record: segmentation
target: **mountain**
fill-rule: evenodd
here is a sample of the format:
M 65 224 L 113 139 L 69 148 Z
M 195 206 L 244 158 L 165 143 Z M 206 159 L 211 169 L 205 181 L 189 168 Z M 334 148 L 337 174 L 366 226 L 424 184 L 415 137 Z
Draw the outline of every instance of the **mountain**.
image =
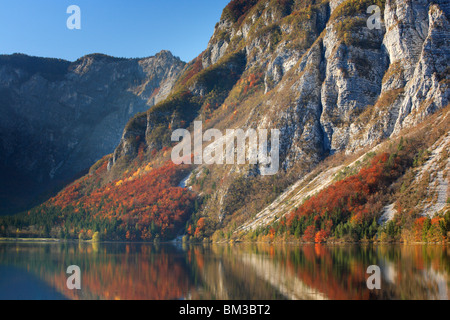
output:
M 19 54 L 0 56 L 0 110 L 2 114 L 0 121 L 0 213 L 14 212 L 27 207 L 36 195 L 45 195 L 65 182 L 70 181 L 84 172 L 105 154 L 112 152 L 120 140 L 121 134 L 128 120 L 137 113 L 147 109 L 167 96 L 185 64 L 166 50 L 153 57 L 141 59 L 121 59 L 98 54 L 89 55 L 72 62 L 55 59 L 37 58 Z
M 216 241 L 235 240 L 370 241 L 375 240 L 440 241 L 448 237 L 450 218 L 448 211 L 449 75 L 448 69 L 450 32 L 448 18 L 450 7 L 449 1 L 365 0 L 232 0 L 225 9 L 206 50 L 186 66 L 167 98 L 148 110 L 137 114 L 127 123 L 117 148 L 93 167 L 89 174 L 78 180 L 49 201 L 31 211 L 22 221 L 23 233 L 33 232 L 47 235 L 88 238 L 97 230 L 106 239 L 146 240 L 168 239 L 185 234 L 193 240 L 210 239 Z M 195 119 L 203 121 L 203 129 L 278 129 L 280 133 L 280 171 L 274 176 L 262 176 L 264 165 L 196 165 L 184 164 L 176 167 L 170 160 L 173 130 L 183 128 L 193 132 Z M 381 12 L 380 29 L 370 29 L 367 24 L 372 14 L 366 10 L 376 4 Z M 11 230 L 11 222 L 3 222 L 3 230 Z

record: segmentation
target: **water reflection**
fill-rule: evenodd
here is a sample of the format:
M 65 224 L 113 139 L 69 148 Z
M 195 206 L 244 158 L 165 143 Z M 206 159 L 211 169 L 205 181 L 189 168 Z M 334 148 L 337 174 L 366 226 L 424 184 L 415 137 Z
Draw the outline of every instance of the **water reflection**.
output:
M 449 299 L 450 275 L 450 246 L 272 246 L 267 244 L 190 246 L 139 244 L 39 243 L 1 243 L 0 248 L 0 268 L 14 269 L 22 274 L 28 274 L 44 282 L 60 294 L 70 299 L 261 299 L 410 299 Z M 82 271 L 82 291 L 71 291 L 66 288 L 66 268 L 70 265 L 79 265 Z M 382 290 L 369 291 L 366 286 L 368 265 L 380 265 L 382 272 Z M 20 297 L 18 290 L 24 290 L 24 286 L 13 285 L 15 280 L 5 281 L 8 274 L 0 274 L 0 283 L 8 283 L 8 287 L 0 286 L 0 298 Z

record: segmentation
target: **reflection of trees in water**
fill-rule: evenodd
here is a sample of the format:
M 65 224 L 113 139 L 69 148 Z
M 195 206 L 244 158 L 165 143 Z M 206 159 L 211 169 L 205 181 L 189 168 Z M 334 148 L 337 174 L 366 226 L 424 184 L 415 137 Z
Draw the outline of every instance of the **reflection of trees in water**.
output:
M 0 244 L 0 263 L 16 266 L 38 275 L 68 297 L 75 299 L 176 299 L 180 298 L 201 299 L 397 299 L 449 299 L 450 261 L 450 248 L 443 246 L 325 246 L 320 245 L 304 246 L 276 246 L 265 244 L 235 245 L 187 246 L 182 248 L 169 245 L 156 246 L 147 244 L 101 244 L 91 243 L 29 244 Z M 382 272 L 382 291 L 369 291 L 366 286 L 366 268 L 371 265 L 380 265 Z M 82 271 L 82 291 L 71 291 L 66 288 L 66 268 L 70 265 L 79 265 Z
M 198 276 L 200 285 L 192 295 L 192 299 L 209 299 L 232 300 L 240 299 L 245 300 L 257 300 L 286 299 L 283 295 L 267 281 L 259 276 L 254 270 L 242 263 L 242 255 L 238 247 L 234 247 L 218 245 L 214 245 L 207 248 L 200 246 L 194 246 L 187 248 L 188 256 L 191 254 L 196 257 L 196 260 L 201 262 L 190 265 Z
M 10 254 L 16 249 L 12 247 L 8 248 L 9 252 L 1 252 L 1 261 L 24 268 L 40 276 L 68 297 L 74 299 L 177 299 L 182 298 L 189 291 L 190 279 L 186 272 L 188 270 L 183 254 L 178 254 L 174 247 L 157 247 L 149 245 L 141 245 L 127 244 L 114 246 L 83 243 L 79 245 L 73 244 L 51 245 L 35 245 L 22 248 L 22 243 L 18 246 L 22 252 L 16 255 Z M 68 276 L 65 272 L 69 265 L 80 265 L 81 272 L 82 290 L 78 291 L 71 291 L 66 288 L 66 281 Z M 7 260 L 3 259 L 5 255 Z
M 244 274 L 242 278 L 246 280 L 248 274 L 254 275 L 259 279 L 256 283 L 269 285 L 267 292 L 274 292 L 286 299 L 354 299 L 358 298 L 369 299 L 369 290 L 359 290 L 365 283 L 365 274 L 356 270 L 364 271 L 361 266 L 347 259 L 353 252 L 344 252 L 337 250 L 331 250 L 322 246 L 306 246 L 302 247 L 274 246 L 263 244 L 255 244 L 246 246 L 236 246 L 231 249 L 227 246 L 217 246 L 212 249 L 218 256 L 222 256 L 224 260 L 229 259 L 229 264 L 235 267 L 236 272 Z M 347 249 L 353 251 L 352 247 Z
M 209 289 L 220 299 L 230 299 L 230 291 L 242 298 L 263 296 L 261 300 L 273 294 L 290 299 L 439 299 L 448 299 L 450 256 L 448 247 L 437 246 L 433 247 L 413 246 L 338 246 L 334 247 L 317 245 L 309 246 L 273 246 L 265 244 L 251 244 L 253 245 L 213 246 L 212 251 L 216 257 L 215 262 L 208 266 L 210 270 L 202 273 Z M 366 286 L 367 275 L 366 270 L 369 265 L 380 265 L 382 272 L 382 290 L 369 291 Z M 224 270 L 231 274 L 234 280 L 229 281 L 230 277 Z M 239 291 L 234 291 L 236 285 Z M 243 292 L 244 287 L 248 290 Z
M 449 247 L 436 246 L 432 247 L 414 246 L 397 246 L 361 247 L 357 246 L 351 247 L 346 246 L 334 247 L 314 246 L 314 255 L 311 247 L 303 247 L 295 252 L 290 251 L 291 258 L 285 261 L 295 261 L 293 271 L 306 283 L 322 292 L 331 299 L 437 299 L 441 298 L 448 299 L 450 256 Z M 369 291 L 366 286 L 367 275 L 366 270 L 369 265 L 379 265 L 382 272 L 382 290 Z
M 383 284 L 386 289 L 381 291 L 381 298 L 408 299 L 450 299 L 450 247 L 446 246 L 403 246 L 399 248 L 388 246 L 377 247 L 380 260 L 380 265 L 383 274 L 382 279 L 385 280 Z

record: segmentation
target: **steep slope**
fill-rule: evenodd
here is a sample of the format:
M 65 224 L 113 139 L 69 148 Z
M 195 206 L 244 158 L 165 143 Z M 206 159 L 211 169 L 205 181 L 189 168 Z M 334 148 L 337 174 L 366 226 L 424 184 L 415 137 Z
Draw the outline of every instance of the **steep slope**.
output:
M 448 105 L 449 94 L 448 81 L 448 42 L 450 38 L 448 24 L 449 5 L 447 1 L 436 2 L 378 1 L 384 17 L 381 30 L 370 30 L 365 26 L 369 15 L 366 11 L 373 1 L 259 1 L 240 22 L 230 22 L 223 16 L 204 56 L 212 55 L 215 61 L 234 46 L 245 45 L 248 62 L 244 77 L 254 73 L 264 80 L 251 96 L 238 101 L 236 118 L 242 122 L 221 121 L 232 127 L 277 128 L 281 129 L 281 162 L 285 172 L 272 179 L 254 177 L 255 170 L 211 168 L 209 186 L 220 185 L 211 195 L 204 211 L 218 227 L 229 226 L 223 234 L 228 235 L 274 199 L 283 190 L 309 171 L 328 155 L 343 151 L 348 155 L 371 145 L 375 145 L 387 138 L 398 136 L 402 129 L 412 128 L 438 110 Z M 236 101 L 231 94 L 225 105 Z M 226 117 L 222 112 L 217 118 Z M 207 179 L 201 184 L 208 185 Z
M 421 213 L 403 203 L 425 200 L 426 195 L 405 192 L 414 189 L 412 182 L 413 172 L 424 158 L 425 150 L 433 152 L 433 145 L 448 132 L 449 73 L 448 68 L 450 30 L 448 26 L 449 1 L 363 0 L 266 0 L 253 1 L 233 0 L 225 9 L 206 50 L 187 66 L 177 82 L 171 95 L 152 109 L 135 116 L 126 126 L 119 144 L 113 154 L 104 158 L 91 172 L 100 167 L 106 167 L 97 180 L 91 175 L 83 190 L 84 194 L 135 175 L 148 175 L 144 169 L 149 166 L 158 168 L 170 160 L 172 130 L 185 127 L 193 133 L 193 120 L 202 120 L 204 129 L 280 129 L 280 171 L 274 176 L 261 176 L 263 164 L 231 165 L 195 165 L 186 180 L 186 173 L 178 175 L 179 181 L 172 181 L 171 188 L 179 186 L 180 181 L 198 198 L 184 229 L 179 231 L 197 240 L 208 237 L 218 240 L 262 238 L 274 240 L 278 237 L 304 239 L 308 228 L 308 241 L 325 240 L 330 237 L 352 241 L 388 235 L 394 238 L 415 239 L 409 235 Z M 335 204 L 336 213 L 332 220 L 317 200 L 327 203 L 326 191 L 345 186 L 345 208 Z M 127 215 L 115 210 L 113 215 L 120 220 L 124 229 L 141 239 L 145 226 L 136 224 L 139 218 L 127 220 L 121 217 Z M 381 29 L 369 29 L 367 8 L 375 3 L 382 11 Z M 377 222 L 391 202 L 396 202 L 397 218 L 385 228 Z M 437 206 L 442 206 L 446 175 L 438 173 L 434 179 L 438 193 Z M 446 228 L 443 216 L 432 222 L 431 235 L 441 224 Z M 428 138 L 424 122 L 433 127 Z M 281 218 L 293 216 L 288 227 Z M 442 238 L 426 235 L 425 240 Z M 320 195 L 308 202 L 308 196 Z M 346 169 L 354 161 L 356 166 Z M 77 202 L 68 202 L 75 207 Z
M 328 158 L 309 174 L 299 180 L 284 192 L 270 205 L 238 228 L 234 235 L 239 238 L 256 237 L 291 240 L 303 235 L 303 239 L 309 241 L 320 241 L 317 236 L 322 231 L 333 240 L 344 238 L 351 241 L 363 238 L 372 239 L 378 232 L 396 239 L 410 242 L 435 239 L 447 235 L 450 219 L 448 197 L 448 173 L 450 168 L 448 155 L 449 141 L 450 109 L 447 107 L 411 130 L 401 132 L 401 137 L 387 141 L 350 156 L 341 155 Z M 435 222 L 439 230 L 437 234 L 418 232 L 415 224 L 425 218 L 431 223 Z M 309 235 L 306 229 L 310 226 L 314 226 Z M 325 225 L 330 222 L 329 231 Z
M 165 50 L 152 57 L 141 59 L 120 59 L 97 54 L 85 56 L 73 63 L 61 60 L 30 57 L 24 55 L 0 56 L 0 110 L 2 114 L 0 121 L 0 214 L 26 208 L 28 196 L 48 191 L 50 187 L 67 180 L 73 180 L 74 176 L 86 170 L 104 155 L 112 152 L 118 143 L 125 124 L 135 114 L 144 110 L 167 97 L 185 64 Z

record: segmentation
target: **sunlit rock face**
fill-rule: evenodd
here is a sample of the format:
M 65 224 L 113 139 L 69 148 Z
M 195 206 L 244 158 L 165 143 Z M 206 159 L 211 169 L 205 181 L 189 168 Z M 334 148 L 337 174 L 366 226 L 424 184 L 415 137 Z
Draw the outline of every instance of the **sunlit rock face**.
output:
M 428 115 L 447 105 L 449 101 L 448 77 L 449 33 L 448 18 L 450 7 L 448 1 L 428 1 L 387 0 L 381 8 L 380 29 L 369 29 L 366 24 L 370 16 L 365 7 L 359 8 L 353 0 L 335 0 L 327 2 L 312 1 L 303 5 L 294 1 L 284 6 L 267 1 L 259 1 L 237 22 L 223 14 L 202 57 L 204 68 L 212 65 L 241 45 L 245 47 L 247 59 L 246 70 L 263 70 L 267 109 L 263 111 L 258 105 L 258 118 L 254 117 L 248 121 L 261 125 L 279 126 L 282 130 L 281 153 L 284 168 L 288 169 L 295 163 L 301 161 L 317 163 L 325 155 L 341 151 L 351 152 L 397 133 L 403 128 L 416 125 Z M 292 97 L 289 101 L 283 100 L 282 96 Z
M 373 2 L 347 0 L 274 2 L 259 0 L 241 16 L 231 15 L 225 10 L 202 57 L 203 67 L 212 66 L 235 50 L 243 48 L 247 57 L 245 77 L 251 74 L 261 75 L 264 83 L 262 94 L 240 104 L 246 106 L 245 125 L 254 128 L 277 128 L 281 130 L 280 145 L 280 167 L 287 172 L 297 164 L 301 164 L 307 171 L 331 154 L 342 152 L 350 154 L 395 135 L 405 128 L 412 128 L 440 109 L 448 105 L 450 96 L 448 67 L 450 30 L 448 23 L 450 8 L 449 2 L 422 0 L 415 1 L 397 0 L 380 1 L 380 28 L 368 28 L 368 21 L 371 14 L 366 11 Z M 223 211 L 223 203 L 230 192 L 230 183 L 217 188 L 215 210 Z M 240 168 L 234 167 L 228 171 L 238 177 L 243 174 Z M 250 169 L 246 176 L 255 175 Z

